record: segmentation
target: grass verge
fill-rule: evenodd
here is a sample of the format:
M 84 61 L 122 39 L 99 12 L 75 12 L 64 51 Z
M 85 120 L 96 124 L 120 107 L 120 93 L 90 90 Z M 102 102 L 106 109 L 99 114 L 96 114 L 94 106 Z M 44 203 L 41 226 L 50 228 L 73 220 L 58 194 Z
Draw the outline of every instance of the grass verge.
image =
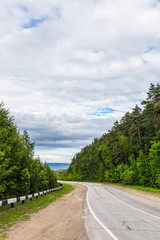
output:
M 64 183 L 63 184 L 63 189 L 58 191 L 53 192 L 41 197 L 39 195 L 38 199 L 34 198 L 33 199 L 31 202 L 29 199 L 24 201 L 26 202 L 23 204 L 20 202 L 14 204 L 14 208 L 11 208 L 11 204 L 0 207 L 0 239 L 6 239 L 7 237 L 7 231 L 12 225 L 18 221 L 27 220 L 30 218 L 30 214 L 35 213 L 41 209 L 45 208 L 48 205 L 52 202 L 53 202 L 57 199 L 62 197 L 66 194 L 70 192 L 74 189 L 74 186 Z
M 113 183 L 110 185 L 124 186 L 122 187 L 130 188 L 135 190 L 139 190 L 152 193 L 156 194 L 160 194 L 160 189 L 150 187 L 146 187 L 134 185 L 126 185 L 118 183 Z

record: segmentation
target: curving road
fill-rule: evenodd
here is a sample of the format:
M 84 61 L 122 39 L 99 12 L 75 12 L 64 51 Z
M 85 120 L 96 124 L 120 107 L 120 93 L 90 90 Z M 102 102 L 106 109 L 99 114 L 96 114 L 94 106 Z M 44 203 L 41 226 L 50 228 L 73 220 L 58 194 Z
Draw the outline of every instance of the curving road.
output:
M 160 240 L 160 204 L 142 198 L 134 195 L 112 187 L 103 184 L 89 183 L 79 183 L 88 187 L 85 202 L 85 213 L 86 215 L 85 226 L 88 237 L 91 240 L 112 240 L 110 239 L 119 240 Z

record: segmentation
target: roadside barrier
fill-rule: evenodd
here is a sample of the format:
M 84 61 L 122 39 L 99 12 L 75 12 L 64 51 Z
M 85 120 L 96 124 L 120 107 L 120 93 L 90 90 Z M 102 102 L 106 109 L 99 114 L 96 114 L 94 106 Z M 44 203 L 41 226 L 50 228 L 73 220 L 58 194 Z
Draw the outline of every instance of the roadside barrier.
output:
M 24 196 L 13 198 L 8 199 L 4 200 L 1 200 L 0 203 L 0 207 L 4 205 L 11 204 L 11 208 L 15 207 L 14 206 L 14 203 L 21 201 L 22 201 L 22 204 L 24 204 L 24 201 L 28 199 L 30 199 L 32 202 L 32 198 L 34 197 L 38 198 L 38 196 L 46 195 L 46 194 L 54 191 L 61 190 L 63 188 L 63 184 L 59 183 L 60 187 L 55 188 L 47 190 L 37 193 L 31 194 Z

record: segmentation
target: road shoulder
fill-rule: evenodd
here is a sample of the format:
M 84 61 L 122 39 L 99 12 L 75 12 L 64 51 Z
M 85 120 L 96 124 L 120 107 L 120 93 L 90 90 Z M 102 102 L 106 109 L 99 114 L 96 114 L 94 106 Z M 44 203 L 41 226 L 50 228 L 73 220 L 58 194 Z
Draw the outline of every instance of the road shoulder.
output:
M 11 227 L 8 233 L 8 240 L 15 240 L 19 239 L 28 240 L 53 240 L 51 239 L 58 240 L 87 240 L 86 234 L 84 226 L 84 208 L 83 210 L 84 204 L 85 195 L 87 188 L 76 183 L 76 188 L 70 193 L 66 195 L 62 198 L 57 200 L 57 201 L 52 203 L 44 209 L 41 210 L 37 213 L 31 215 L 31 219 L 28 221 L 19 222 Z

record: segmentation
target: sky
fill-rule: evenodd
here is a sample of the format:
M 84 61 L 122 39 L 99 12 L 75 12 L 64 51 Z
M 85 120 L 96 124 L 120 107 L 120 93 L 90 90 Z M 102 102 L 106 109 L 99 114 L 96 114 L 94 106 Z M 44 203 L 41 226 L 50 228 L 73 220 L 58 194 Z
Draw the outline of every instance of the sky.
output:
M 140 101 L 145 99 L 150 83 L 158 84 L 160 73 L 160 1 L 155 0 L 46 0 L 0 0 L 0 102 L 5 102 L 5 108 L 9 109 L 20 131 L 27 130 L 31 138 L 35 143 L 35 155 L 40 157 L 42 161 L 53 162 L 70 162 L 75 153 L 79 152 L 83 147 L 92 142 L 94 138 L 99 137 L 113 127 L 114 122 L 121 119 L 125 112 L 132 110 L 137 103 L 140 107 Z

